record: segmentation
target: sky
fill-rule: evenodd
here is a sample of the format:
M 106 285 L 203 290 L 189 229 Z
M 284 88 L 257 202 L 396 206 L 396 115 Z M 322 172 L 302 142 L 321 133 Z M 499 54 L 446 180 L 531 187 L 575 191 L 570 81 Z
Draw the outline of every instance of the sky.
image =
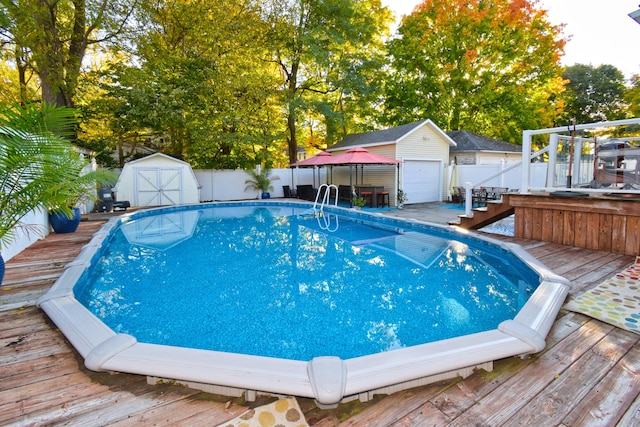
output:
M 577 63 L 598 66 L 604 64 L 614 65 L 624 73 L 627 79 L 633 74 L 640 74 L 640 25 L 627 15 L 640 8 L 640 0 L 541 0 L 540 6 L 548 11 L 550 22 L 555 25 L 566 24 L 564 31 L 565 35 L 570 35 L 571 39 L 565 47 L 565 55 L 562 60 L 563 65 L 573 65 Z M 421 2 L 420 0 L 382 0 L 382 4 L 390 8 L 396 15 L 398 19 L 403 15 L 410 14 L 415 6 Z

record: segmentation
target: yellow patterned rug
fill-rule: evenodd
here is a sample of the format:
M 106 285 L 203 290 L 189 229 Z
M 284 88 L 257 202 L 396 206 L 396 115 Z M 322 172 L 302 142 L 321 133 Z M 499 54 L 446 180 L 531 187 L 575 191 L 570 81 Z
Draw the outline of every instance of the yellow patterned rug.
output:
M 262 406 L 252 409 L 233 419 L 218 426 L 219 427 L 309 427 L 299 406 L 297 400 L 293 397 L 283 398 L 270 404 Z
M 622 272 L 607 280 L 596 287 L 580 295 L 567 303 L 564 308 L 568 310 L 581 313 L 626 330 L 640 334 L 640 257 L 637 257 L 635 263 Z

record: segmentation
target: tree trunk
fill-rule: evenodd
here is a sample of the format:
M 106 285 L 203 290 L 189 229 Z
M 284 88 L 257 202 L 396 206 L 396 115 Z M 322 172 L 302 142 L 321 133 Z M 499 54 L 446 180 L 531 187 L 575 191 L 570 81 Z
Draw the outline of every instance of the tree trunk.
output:
M 291 164 L 297 162 L 297 146 L 296 127 L 295 106 L 290 103 L 289 107 L 289 111 L 287 119 L 287 124 L 289 135 L 288 140 L 289 160 Z
M 36 19 L 41 30 L 37 41 L 33 47 L 33 53 L 36 64 L 36 70 L 41 80 L 43 101 L 51 105 L 74 108 L 74 97 L 81 66 L 86 50 L 88 33 L 86 26 L 86 5 L 84 0 L 73 0 L 73 30 L 68 45 L 67 54 L 63 46 L 66 42 L 62 40 L 58 25 L 58 16 L 57 2 L 49 3 L 41 1 L 39 11 Z
M 289 135 L 288 140 L 289 160 L 291 164 L 297 162 L 297 149 L 296 122 L 296 104 L 297 82 L 297 73 L 299 66 L 299 61 L 297 60 L 292 63 L 291 72 L 288 77 L 288 107 L 287 126 Z

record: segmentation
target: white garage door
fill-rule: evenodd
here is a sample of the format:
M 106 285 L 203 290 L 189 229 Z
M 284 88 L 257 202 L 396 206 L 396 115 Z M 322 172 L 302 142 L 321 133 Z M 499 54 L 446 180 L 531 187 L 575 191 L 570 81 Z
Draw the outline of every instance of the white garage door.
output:
M 440 171 L 441 165 L 441 161 L 405 160 L 402 166 L 402 186 L 408 197 L 408 204 L 441 201 L 442 180 Z

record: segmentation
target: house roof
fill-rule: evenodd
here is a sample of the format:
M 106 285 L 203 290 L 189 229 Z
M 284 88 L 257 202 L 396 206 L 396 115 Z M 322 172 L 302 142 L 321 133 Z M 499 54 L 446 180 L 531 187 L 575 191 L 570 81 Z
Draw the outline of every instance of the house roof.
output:
M 447 132 L 448 135 L 456 142 L 457 146 L 451 148 L 451 151 L 483 151 L 506 152 L 522 152 L 522 148 L 521 146 L 492 138 L 467 131 L 463 130 Z
M 368 146 L 395 143 L 413 132 L 420 127 L 426 125 L 430 127 L 442 136 L 451 146 L 455 146 L 455 142 L 435 124 L 430 120 L 423 120 L 391 128 L 375 131 L 354 134 L 348 135 L 342 140 L 327 149 L 327 151 L 332 151 L 346 149 L 354 147 L 364 147 Z

